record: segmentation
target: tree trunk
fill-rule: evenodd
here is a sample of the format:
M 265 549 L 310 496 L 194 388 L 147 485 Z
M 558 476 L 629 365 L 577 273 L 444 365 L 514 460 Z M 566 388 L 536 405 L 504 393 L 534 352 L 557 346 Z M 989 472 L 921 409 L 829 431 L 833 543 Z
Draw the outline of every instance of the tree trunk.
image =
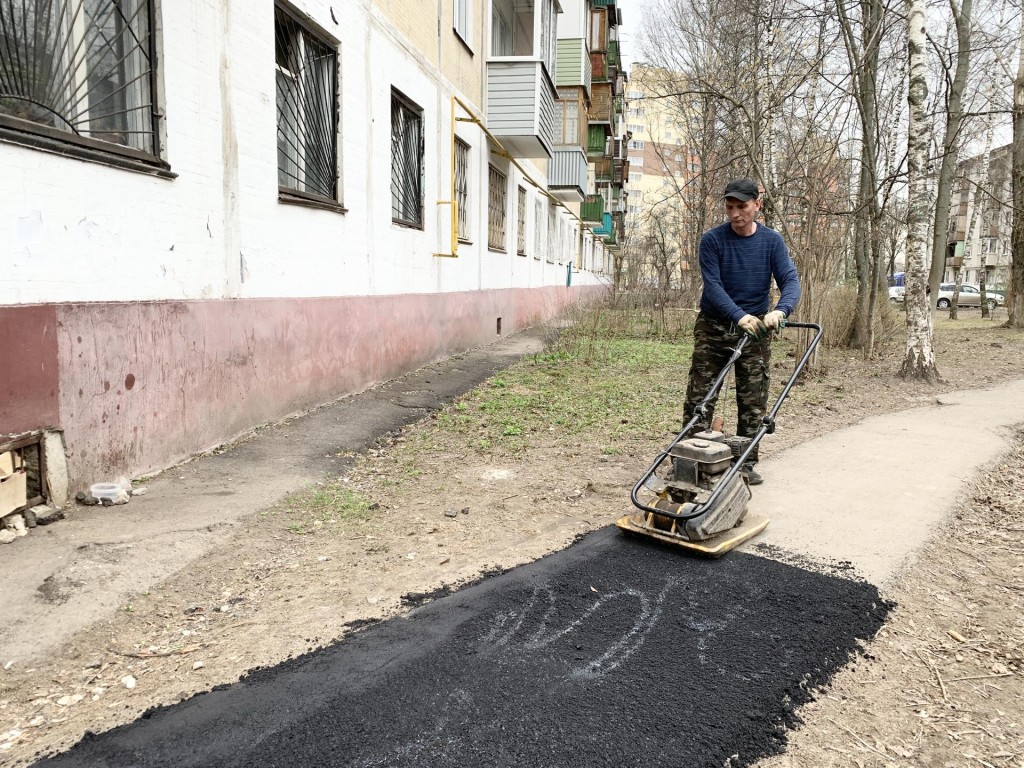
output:
M 1013 328 L 1024 328 L 1024 16 L 1022 16 L 1020 36 L 1021 40 L 1017 74 L 1014 85 L 1012 163 L 1011 180 L 1013 207 L 1013 214 L 1011 236 L 1011 248 L 1012 256 L 1009 291 L 1007 303 L 1009 316 L 1006 326 Z
M 906 379 L 918 379 L 933 382 L 939 378 L 932 346 L 932 312 L 925 291 L 925 261 L 927 245 L 927 169 L 929 133 L 926 111 L 927 87 L 925 53 L 925 11 L 924 0 L 907 0 L 909 83 L 908 92 L 909 114 L 908 137 L 908 199 L 906 255 L 907 267 L 907 287 L 905 301 L 907 312 L 907 349 L 899 375 Z
M 932 296 L 937 296 L 945 269 L 945 264 L 952 191 L 960 145 L 963 118 L 962 99 L 968 76 L 971 54 L 971 38 L 972 0 L 964 0 L 958 14 L 955 4 L 951 4 L 951 12 L 956 24 L 958 47 L 954 74 L 949 89 L 943 143 L 936 190 L 934 223 L 931 253 L 931 265 L 927 283 Z
M 880 257 L 875 247 L 878 240 L 877 231 L 881 215 L 878 197 L 878 132 L 880 123 L 878 113 L 878 76 L 880 53 L 880 38 L 884 15 L 884 10 L 879 0 L 865 0 L 861 5 L 863 17 L 860 30 L 859 51 L 853 50 L 853 34 L 844 3 L 838 2 L 841 20 L 847 29 L 845 37 L 851 58 L 857 63 L 856 98 L 862 133 L 861 164 L 855 224 L 854 249 L 858 286 L 857 313 L 849 341 L 851 347 L 868 350 L 870 346 L 872 310 L 872 292 L 878 291 L 874 279 L 879 270 L 875 262 Z

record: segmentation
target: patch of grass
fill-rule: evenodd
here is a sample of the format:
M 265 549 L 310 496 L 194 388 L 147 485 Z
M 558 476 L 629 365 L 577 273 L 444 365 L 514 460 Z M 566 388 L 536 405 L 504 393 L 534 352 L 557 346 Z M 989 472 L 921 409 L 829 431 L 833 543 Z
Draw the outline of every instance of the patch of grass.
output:
M 375 505 L 361 494 L 339 482 L 329 482 L 289 498 L 286 502 L 284 512 L 290 519 L 288 530 L 297 534 L 308 534 L 319 528 L 341 524 L 364 524 L 372 519 Z
M 568 332 L 549 350 L 523 360 L 471 392 L 439 415 L 434 428 L 452 435 L 463 435 L 480 451 L 520 451 L 530 448 L 532 435 L 544 434 L 562 442 L 578 441 L 584 434 L 608 444 L 608 451 L 616 451 L 614 441 L 625 436 L 660 434 L 678 429 L 692 345 L 690 341 L 656 337 L 619 336 L 611 334 L 588 335 L 581 332 Z

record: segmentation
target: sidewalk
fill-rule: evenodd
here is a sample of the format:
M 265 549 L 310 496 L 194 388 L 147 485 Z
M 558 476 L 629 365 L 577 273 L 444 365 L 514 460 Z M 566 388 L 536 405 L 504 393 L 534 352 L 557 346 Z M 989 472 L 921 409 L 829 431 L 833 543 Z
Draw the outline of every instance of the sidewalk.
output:
M 792 552 L 833 561 L 849 561 L 859 575 L 881 588 L 890 584 L 945 519 L 958 499 L 967 492 L 970 479 L 1008 451 L 1014 438 L 1014 426 L 1024 424 L 1024 381 L 1016 380 L 988 388 L 940 394 L 933 405 L 869 419 L 802 444 L 759 464 L 766 482 L 755 488 L 750 511 L 768 515 L 772 522 L 762 535 L 746 546 L 770 544 Z
M 340 475 L 347 465 L 344 454 L 365 450 L 383 436 L 417 420 L 520 359 L 544 349 L 543 330 L 535 329 L 505 338 L 490 345 L 448 358 L 359 394 L 350 396 L 274 425 L 258 428 L 253 436 L 167 470 L 143 483 L 148 492 L 119 507 L 72 507 L 64 521 L 40 528 L 0 549 L 6 579 L 0 597 L 0 665 L 30 655 L 43 654 L 93 622 L 115 612 L 131 594 L 138 594 L 222 544 L 242 519 L 315 482 Z

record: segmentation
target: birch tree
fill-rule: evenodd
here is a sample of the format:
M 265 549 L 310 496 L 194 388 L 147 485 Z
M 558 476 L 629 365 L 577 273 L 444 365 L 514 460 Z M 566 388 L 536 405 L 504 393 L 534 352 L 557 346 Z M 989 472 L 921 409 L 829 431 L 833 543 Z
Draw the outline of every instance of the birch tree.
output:
M 1008 303 L 1008 320 L 1005 326 L 1015 328 L 1024 328 L 1024 13 L 1022 13 L 1019 40 L 1018 67 L 1013 89 L 1013 127 L 1011 183 L 1013 210 L 1011 237 L 1011 245 L 1012 257 Z
M 927 169 L 929 138 L 930 133 L 925 108 L 928 93 L 925 54 L 925 0 L 907 0 L 907 46 L 909 79 L 908 94 L 909 117 L 908 132 L 908 195 L 906 261 L 907 288 L 905 301 L 907 312 L 907 338 L 906 353 L 900 372 L 904 379 L 918 379 L 934 382 L 939 378 L 932 346 L 932 311 L 925 293 L 925 262 L 927 246 Z

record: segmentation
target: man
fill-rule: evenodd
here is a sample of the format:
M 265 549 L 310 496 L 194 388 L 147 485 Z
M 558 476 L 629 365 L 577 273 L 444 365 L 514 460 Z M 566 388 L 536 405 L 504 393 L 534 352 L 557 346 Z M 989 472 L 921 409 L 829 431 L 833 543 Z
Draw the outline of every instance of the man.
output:
M 728 221 L 706 232 L 701 238 L 699 258 L 703 284 L 699 313 L 694 328 L 694 347 L 684 409 L 684 424 L 692 418 L 696 407 L 706 395 L 744 333 L 751 337 L 735 367 L 737 414 L 737 436 L 752 437 L 757 431 L 767 410 L 771 335 L 782 330 L 801 294 L 798 276 L 781 234 L 755 221 L 761 209 L 760 189 L 750 178 L 728 182 L 723 195 L 724 209 Z M 754 467 L 758 459 L 756 446 L 743 468 L 753 486 L 763 481 Z M 780 300 L 770 312 L 770 288 L 773 277 L 780 292 Z M 714 403 L 708 404 L 708 428 L 713 415 Z

